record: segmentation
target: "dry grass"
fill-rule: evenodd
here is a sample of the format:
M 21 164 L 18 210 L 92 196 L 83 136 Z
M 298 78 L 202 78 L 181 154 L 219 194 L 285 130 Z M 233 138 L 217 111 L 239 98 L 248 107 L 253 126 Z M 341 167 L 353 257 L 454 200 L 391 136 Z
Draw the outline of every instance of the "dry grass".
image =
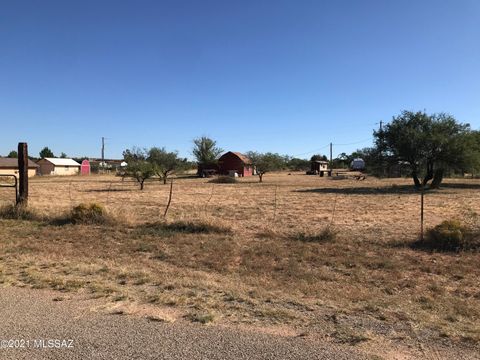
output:
M 402 342 L 446 342 L 473 346 L 480 341 L 480 315 L 479 252 L 431 253 L 412 249 L 409 245 L 419 234 L 419 196 L 410 185 L 410 181 L 401 179 L 356 181 L 352 180 L 337 180 L 294 174 L 290 176 L 285 174 L 267 174 L 261 185 L 256 178 L 242 178 L 236 184 L 210 185 L 207 179 L 176 179 L 174 184 L 172 205 L 167 219 L 162 219 L 170 188 L 157 182 L 149 182 L 142 193 L 133 183 L 106 176 L 63 178 L 40 178 L 31 180 L 30 205 L 35 212 L 51 218 L 61 216 L 80 203 L 100 203 L 118 221 L 100 225 L 68 224 L 60 226 L 41 220 L 0 220 L 0 282 L 19 286 L 46 287 L 65 292 L 70 291 L 101 297 L 112 303 L 141 304 L 178 311 L 178 317 L 193 321 L 262 326 L 287 326 L 307 334 L 349 344 L 363 344 L 383 339 Z M 443 189 L 426 194 L 426 226 L 430 228 L 447 219 L 458 218 L 462 221 L 476 223 L 480 205 L 480 180 L 447 180 Z M 7 201 L 9 194 L 0 190 L 0 200 Z
M 23 205 L 16 205 L 12 203 L 8 203 L 0 206 L 0 219 L 5 219 L 28 220 L 38 220 L 40 217 L 35 211 Z

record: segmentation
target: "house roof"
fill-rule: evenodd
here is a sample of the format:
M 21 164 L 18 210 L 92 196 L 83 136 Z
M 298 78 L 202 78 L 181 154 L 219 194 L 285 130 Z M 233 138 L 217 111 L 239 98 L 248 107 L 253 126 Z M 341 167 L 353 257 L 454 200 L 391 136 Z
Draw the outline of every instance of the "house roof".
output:
M 313 160 L 315 161 L 311 161 L 313 162 L 321 164 L 326 164 L 330 163 L 328 161 L 320 160 Z
M 16 158 L 10 158 L 0 157 L 0 168 L 13 168 L 18 169 L 18 159 Z M 28 162 L 28 168 L 37 168 L 38 166 L 36 163 L 29 159 Z
M 82 165 L 72 159 L 62 158 L 43 158 L 56 166 L 80 166 Z
M 219 158 L 221 158 L 225 156 L 230 153 L 233 154 L 239 158 L 243 163 L 247 164 L 251 164 L 251 160 L 246 156 L 243 154 L 239 152 L 234 152 L 230 151 L 224 154 Z

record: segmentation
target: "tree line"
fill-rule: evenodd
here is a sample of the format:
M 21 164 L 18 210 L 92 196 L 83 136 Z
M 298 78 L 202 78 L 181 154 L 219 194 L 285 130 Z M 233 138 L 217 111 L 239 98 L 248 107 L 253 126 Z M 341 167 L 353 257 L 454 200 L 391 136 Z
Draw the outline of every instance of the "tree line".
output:
M 122 176 L 131 177 L 139 183 L 140 189 L 144 189 L 145 181 L 151 178 L 158 177 L 165 185 L 168 179 L 171 175 L 195 168 L 202 169 L 208 169 L 216 166 L 220 154 L 224 152 L 223 148 L 218 147 L 216 141 L 206 136 L 193 139 L 193 144 L 192 153 L 195 159 L 193 163 L 184 158 L 180 158 L 177 151 L 169 151 L 165 148 L 153 147 L 149 149 L 134 147 L 123 152 L 124 159 L 128 164 Z M 261 183 L 265 174 L 274 171 L 284 170 L 303 171 L 310 169 L 310 160 L 297 158 L 270 152 L 262 153 L 254 151 L 249 151 L 244 154 L 251 160 L 252 165 L 255 169 Z M 317 157 L 326 158 L 320 155 L 314 155 Z
M 407 175 L 411 177 L 416 188 L 437 188 L 441 183 L 445 175 L 472 173 L 477 173 L 480 169 L 480 131 L 471 129 L 469 124 L 460 123 L 452 115 L 444 113 L 428 114 L 424 111 L 403 111 L 381 129 L 373 132 L 374 146 L 357 150 L 350 154 L 342 153 L 335 158 L 329 166 L 333 168 L 348 168 L 354 158 L 362 158 L 367 165 L 368 172 L 379 177 L 389 176 L 393 173 L 397 176 Z M 194 139 L 192 153 L 195 158 L 195 163 L 179 156 L 177 151 L 169 151 L 163 147 L 153 147 L 149 149 L 134 147 L 123 152 L 124 159 L 128 164 L 124 174 L 138 181 L 142 190 L 146 179 L 157 177 L 165 183 L 172 174 L 199 167 L 198 169 L 211 167 L 216 164 L 219 156 L 223 151 L 213 139 L 204 136 Z M 271 152 L 264 153 L 253 151 L 249 151 L 244 154 L 251 160 L 261 183 L 266 173 L 281 170 L 305 171 L 310 169 L 311 161 L 320 160 L 327 161 L 327 156 L 315 153 L 309 160 Z M 39 152 L 40 158 L 54 157 L 53 153 L 47 146 Z M 18 157 L 16 151 L 11 151 L 7 157 Z M 60 157 L 68 157 L 63 152 Z
M 366 161 L 369 171 L 376 176 L 388 176 L 390 170 L 394 169 L 411 177 L 416 188 L 438 188 L 445 175 L 471 173 L 472 175 L 480 170 L 480 131 L 472 130 L 469 124 L 460 123 L 452 115 L 444 113 L 428 114 L 424 111 L 404 111 L 399 115 L 393 117 L 391 122 L 387 124 L 380 130 L 373 132 L 374 146 L 356 151 L 353 155 L 362 158 Z
M 40 159 L 45 158 L 55 158 L 55 156 L 53 152 L 48 147 L 44 147 L 39 153 L 39 157 Z M 13 150 L 8 153 L 7 158 L 18 158 L 18 154 L 17 151 Z M 61 151 L 60 158 L 67 158 L 67 154 Z M 36 159 L 38 158 L 32 157 L 31 156 L 28 158 L 32 159 Z

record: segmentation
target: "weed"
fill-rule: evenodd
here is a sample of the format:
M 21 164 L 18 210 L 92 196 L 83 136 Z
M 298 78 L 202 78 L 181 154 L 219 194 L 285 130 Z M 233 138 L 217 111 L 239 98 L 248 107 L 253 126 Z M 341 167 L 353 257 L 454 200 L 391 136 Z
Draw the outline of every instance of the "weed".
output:
M 176 221 L 168 223 L 160 222 L 143 225 L 141 227 L 141 231 L 146 233 L 150 235 L 165 235 L 177 233 L 200 234 L 226 234 L 231 233 L 231 230 L 225 226 L 215 225 L 205 222 L 183 221 Z
M 480 235 L 478 231 L 474 231 L 468 228 L 460 222 L 456 220 L 448 220 L 441 223 L 433 228 L 428 230 L 423 240 L 420 240 L 414 243 L 413 246 L 434 251 L 455 251 L 455 252 L 467 250 L 480 249 Z
M 317 233 L 308 233 L 302 232 L 298 233 L 293 236 L 293 239 L 296 240 L 303 242 L 312 242 L 319 243 L 332 242 L 336 239 L 337 232 L 329 226 L 327 226 Z
M 210 313 L 190 313 L 186 315 L 185 314 L 185 318 L 193 322 L 197 322 L 202 324 L 206 324 L 214 321 L 214 315 Z
M 8 204 L 0 207 L 0 219 L 26 220 L 37 220 L 40 218 L 36 212 L 24 205 L 20 205 Z
M 105 209 L 102 205 L 95 203 L 85 204 L 87 203 L 82 203 L 72 208 L 70 215 L 70 219 L 72 223 L 77 224 L 103 224 L 112 223 L 113 219 L 108 215 Z
M 356 345 L 362 342 L 368 341 L 369 339 L 368 337 L 362 334 L 358 333 L 351 329 L 346 327 L 342 327 L 336 330 L 332 335 L 335 339 L 335 341 L 339 343 L 352 345 Z

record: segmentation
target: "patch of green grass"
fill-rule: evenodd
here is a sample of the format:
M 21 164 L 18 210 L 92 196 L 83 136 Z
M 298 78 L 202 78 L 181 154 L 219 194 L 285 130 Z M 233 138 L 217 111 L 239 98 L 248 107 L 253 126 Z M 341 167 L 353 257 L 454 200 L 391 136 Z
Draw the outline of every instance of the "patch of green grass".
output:
M 24 205 L 19 205 L 9 204 L 0 207 L 0 219 L 23 220 L 39 220 L 40 218 L 38 214 L 30 208 Z
M 366 336 L 357 332 L 350 328 L 344 327 L 339 327 L 332 335 L 336 342 L 339 343 L 352 345 L 356 345 L 358 344 L 369 340 L 370 339 Z
M 214 321 L 214 315 L 210 313 L 190 313 L 186 315 L 185 314 L 185 318 L 193 322 L 197 322 L 202 324 L 206 324 Z
M 231 233 L 231 229 L 223 226 L 210 224 L 205 222 L 181 221 L 169 222 L 171 223 L 163 222 L 159 222 L 142 225 L 138 228 L 140 231 L 149 235 L 167 235 L 179 233 L 192 234 L 226 234 Z
M 294 235 L 292 239 L 303 242 L 309 242 L 320 243 L 333 242 L 336 238 L 337 232 L 329 226 L 328 226 L 317 233 L 309 233 L 301 232 Z

